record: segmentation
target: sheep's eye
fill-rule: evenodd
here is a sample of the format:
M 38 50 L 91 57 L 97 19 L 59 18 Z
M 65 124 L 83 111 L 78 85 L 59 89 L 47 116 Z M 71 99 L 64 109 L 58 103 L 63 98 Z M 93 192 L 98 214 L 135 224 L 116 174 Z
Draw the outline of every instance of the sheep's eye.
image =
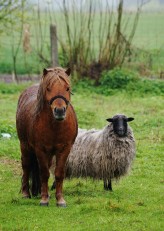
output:
M 65 90 L 68 91 L 70 90 L 69 87 Z

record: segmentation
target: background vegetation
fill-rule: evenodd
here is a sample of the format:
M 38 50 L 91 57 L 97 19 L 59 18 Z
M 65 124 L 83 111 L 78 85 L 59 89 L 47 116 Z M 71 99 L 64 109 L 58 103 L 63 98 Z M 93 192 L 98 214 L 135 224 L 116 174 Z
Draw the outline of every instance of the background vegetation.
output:
M 64 67 L 69 65 L 78 72 L 80 76 L 99 79 L 101 72 L 105 69 L 112 69 L 116 66 L 121 66 L 133 70 L 143 76 L 163 78 L 163 63 L 164 46 L 163 39 L 164 35 L 163 28 L 163 9 L 161 4 L 161 11 L 154 11 L 157 0 L 148 12 L 143 9 L 153 1 L 141 1 L 137 12 L 137 7 L 133 7 L 131 10 L 123 11 L 123 0 L 119 1 L 121 5 L 117 9 L 105 4 L 110 1 L 104 0 L 105 5 L 102 5 L 100 0 L 97 1 L 89 0 L 86 6 L 84 0 L 81 1 L 81 6 L 76 3 L 72 0 L 68 6 L 67 1 L 61 1 L 58 5 L 58 10 L 54 7 L 52 3 L 47 4 L 45 9 L 41 8 L 40 4 L 35 5 L 25 4 L 29 1 L 23 1 L 11 0 L 15 1 L 18 6 L 6 19 L 0 21 L 0 73 L 6 73 L 25 74 L 29 76 L 35 73 L 40 74 L 44 66 L 51 66 L 50 51 L 50 24 L 56 24 L 57 28 L 58 42 L 58 49 L 59 65 Z M 148 2 L 146 5 L 142 4 Z

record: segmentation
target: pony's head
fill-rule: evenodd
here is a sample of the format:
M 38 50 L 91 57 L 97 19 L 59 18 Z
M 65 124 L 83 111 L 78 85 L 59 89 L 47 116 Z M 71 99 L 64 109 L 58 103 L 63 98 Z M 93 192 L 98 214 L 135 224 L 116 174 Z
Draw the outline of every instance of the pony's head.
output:
M 70 73 L 70 69 L 66 70 L 58 67 L 56 68 L 44 69 L 43 72 L 43 77 L 42 77 L 38 92 L 38 98 L 37 96 L 39 109 L 42 110 L 44 104 L 46 103 L 51 109 L 55 119 L 60 121 L 65 119 L 66 115 L 67 108 L 69 104 L 70 100 L 70 76 L 69 78 Z
M 128 125 L 127 123 L 135 119 L 131 117 L 125 117 L 127 116 L 120 114 L 116 114 L 118 115 L 113 116 L 113 118 L 108 118 L 107 121 L 112 123 L 113 125 L 113 129 L 114 133 L 118 135 L 120 137 L 125 137 L 127 135 L 127 131 Z

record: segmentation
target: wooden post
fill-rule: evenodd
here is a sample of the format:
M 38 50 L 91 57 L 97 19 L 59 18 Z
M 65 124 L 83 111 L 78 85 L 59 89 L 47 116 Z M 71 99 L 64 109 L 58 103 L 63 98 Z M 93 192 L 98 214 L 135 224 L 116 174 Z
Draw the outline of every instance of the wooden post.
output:
M 57 39 L 57 34 L 56 25 L 52 24 L 50 26 L 50 32 L 51 48 L 51 63 L 52 67 L 54 67 L 58 66 L 58 54 Z

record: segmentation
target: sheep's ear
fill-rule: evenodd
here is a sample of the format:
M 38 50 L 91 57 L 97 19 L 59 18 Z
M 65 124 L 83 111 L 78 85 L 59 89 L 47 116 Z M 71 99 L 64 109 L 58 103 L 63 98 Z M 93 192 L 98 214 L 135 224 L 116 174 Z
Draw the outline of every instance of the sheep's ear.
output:
M 109 121 L 107 122 L 113 122 L 113 118 L 109 118 L 105 120 Z
M 71 73 L 71 69 L 69 68 L 65 71 L 65 72 L 69 77 Z
M 127 117 L 127 122 L 133 121 L 135 119 L 133 117 L 129 117 L 128 119 Z

